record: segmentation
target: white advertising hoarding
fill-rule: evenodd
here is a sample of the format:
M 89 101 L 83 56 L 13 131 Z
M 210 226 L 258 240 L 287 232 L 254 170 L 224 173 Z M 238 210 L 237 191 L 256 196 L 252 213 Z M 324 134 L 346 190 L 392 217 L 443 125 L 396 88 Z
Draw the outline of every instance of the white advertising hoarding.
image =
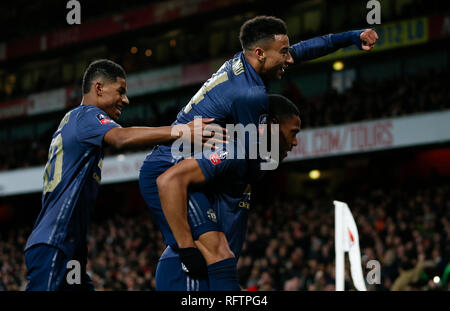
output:
M 414 115 L 404 117 L 353 123 L 336 126 L 304 130 L 299 133 L 299 145 L 289 153 L 286 161 L 291 161 L 358 153 L 420 145 L 425 145 L 450 141 L 450 110 Z M 137 153 L 106 157 L 103 164 L 102 175 L 102 184 L 116 183 L 137 180 L 140 167 L 148 152 Z M 44 166 L 35 168 L 19 169 L 0 173 L 0 196 L 37 192 L 42 191 L 42 177 Z

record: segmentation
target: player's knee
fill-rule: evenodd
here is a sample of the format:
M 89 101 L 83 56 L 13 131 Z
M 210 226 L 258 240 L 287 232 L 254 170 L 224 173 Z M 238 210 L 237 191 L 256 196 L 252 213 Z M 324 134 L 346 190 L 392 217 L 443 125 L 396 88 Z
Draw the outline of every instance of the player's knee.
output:
M 167 189 L 169 187 L 187 187 L 186 175 L 184 174 L 180 174 L 178 171 L 169 169 L 165 172 L 156 178 L 156 183 L 159 190 L 163 189 Z
M 162 189 L 170 185 L 171 180 L 173 180 L 173 177 L 171 171 L 166 171 L 166 172 L 157 177 L 156 182 L 158 189 Z
M 208 232 L 201 235 L 197 241 L 195 241 L 196 245 L 202 253 L 208 265 L 230 258 L 236 257 L 229 247 L 228 242 L 223 232 L 213 231 L 215 232 Z
M 167 182 L 168 181 L 167 177 L 163 174 L 159 176 L 158 176 L 156 180 L 157 187 L 160 188 L 164 186 Z

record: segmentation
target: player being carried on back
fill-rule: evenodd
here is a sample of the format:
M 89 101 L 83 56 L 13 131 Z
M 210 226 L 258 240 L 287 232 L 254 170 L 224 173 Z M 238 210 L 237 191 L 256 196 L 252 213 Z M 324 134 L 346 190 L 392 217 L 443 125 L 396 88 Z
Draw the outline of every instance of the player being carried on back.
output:
M 369 29 L 352 31 L 336 34 L 330 34 L 303 41 L 290 46 L 286 25 L 281 19 L 268 16 L 258 16 L 244 23 L 241 28 L 240 39 L 243 51 L 236 54 L 233 59 L 228 60 L 201 88 L 178 114 L 177 118 L 173 125 L 188 123 L 198 116 L 214 118 L 216 123 L 224 127 L 229 124 L 246 126 L 252 124 L 257 126 L 267 122 L 268 106 L 267 90 L 269 81 L 281 79 L 287 68 L 293 63 L 320 57 L 353 44 L 363 50 L 370 51 L 378 38 L 376 31 Z M 237 281 L 236 261 L 232 253 L 217 246 L 207 251 L 213 256 L 207 256 L 204 250 L 200 252 L 193 241 L 186 213 L 182 210 L 166 213 L 161 207 L 156 180 L 162 173 L 183 159 L 172 152 L 172 143 L 157 146 L 148 156 L 141 167 L 139 179 L 141 192 L 157 221 L 165 241 L 179 256 L 190 276 L 194 278 L 208 278 L 211 290 L 234 290 L 238 288 Z M 208 233 L 206 245 L 227 245 L 220 241 L 227 240 L 222 231 L 214 235 Z M 207 212 L 195 207 L 191 212 L 200 219 L 207 218 Z M 247 154 L 253 142 L 246 140 L 242 142 Z M 218 282 L 219 277 L 223 280 L 228 278 L 231 282 Z M 207 260 L 208 269 L 206 269 L 202 253 Z M 200 233 L 197 239 L 203 239 Z M 191 205 L 196 207 L 195 202 Z

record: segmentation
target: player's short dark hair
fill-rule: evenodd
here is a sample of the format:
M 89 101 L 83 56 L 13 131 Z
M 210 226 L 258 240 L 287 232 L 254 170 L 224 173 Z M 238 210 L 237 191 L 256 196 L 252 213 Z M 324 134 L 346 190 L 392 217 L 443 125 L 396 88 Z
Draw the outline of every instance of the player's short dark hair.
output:
M 290 100 L 284 96 L 277 94 L 268 94 L 269 102 L 269 109 L 268 120 L 274 119 L 276 118 L 280 123 L 285 119 L 290 118 L 293 116 L 300 116 L 299 110 L 295 104 Z
M 278 18 L 271 16 L 258 16 L 247 21 L 241 26 L 239 38 L 242 46 L 243 50 L 251 50 L 258 41 L 265 39 L 274 39 L 274 36 L 280 34 L 287 35 L 287 27 L 284 21 Z
M 90 90 L 92 85 L 93 80 L 99 77 L 101 77 L 111 82 L 115 82 L 118 77 L 126 79 L 126 74 L 124 69 L 118 64 L 110 60 L 106 59 L 100 59 L 95 61 L 94 61 L 89 65 L 84 74 L 82 84 L 82 90 L 83 94 L 87 94 Z

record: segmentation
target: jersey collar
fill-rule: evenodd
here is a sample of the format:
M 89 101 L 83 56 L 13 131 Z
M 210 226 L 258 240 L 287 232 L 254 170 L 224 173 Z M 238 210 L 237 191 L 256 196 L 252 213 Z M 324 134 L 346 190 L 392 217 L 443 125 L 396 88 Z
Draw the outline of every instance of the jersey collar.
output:
M 235 57 L 240 57 L 240 58 L 244 65 L 245 69 L 245 70 L 253 81 L 259 86 L 263 86 L 267 88 L 261 77 L 255 70 L 248 62 L 245 58 L 243 52 L 240 52 L 236 54 Z

